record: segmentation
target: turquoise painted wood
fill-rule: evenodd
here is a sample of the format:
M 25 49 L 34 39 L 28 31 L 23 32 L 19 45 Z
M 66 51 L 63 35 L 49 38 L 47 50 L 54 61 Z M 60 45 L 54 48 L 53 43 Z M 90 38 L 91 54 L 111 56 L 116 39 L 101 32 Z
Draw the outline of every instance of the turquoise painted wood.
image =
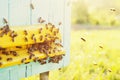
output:
M 64 3 L 64 20 L 63 33 L 63 42 L 64 48 L 66 51 L 66 55 L 64 59 L 64 66 L 68 65 L 68 64 L 70 60 L 70 32 L 71 28 L 70 30 L 71 26 L 70 28 L 71 25 L 70 23 L 71 21 L 71 16 L 70 18 L 71 14 L 70 11 L 71 13 L 71 9 L 70 5 L 71 7 L 70 0 L 65 0 Z
M 26 64 L 26 77 L 32 76 L 33 75 L 32 70 L 32 64 L 34 63 L 28 63 L 30 64 Z
M 20 80 L 22 78 L 28 77 L 33 75 L 48 71 L 55 69 L 57 69 L 65 66 L 68 65 L 69 61 L 70 51 L 70 16 L 70 5 L 68 5 L 69 1 L 70 0 L 0 0 L 0 27 L 2 27 L 4 25 L 3 20 L 3 18 L 7 19 L 9 24 L 9 25 L 14 26 L 21 25 L 25 25 L 38 24 L 38 18 L 41 17 L 46 20 L 46 24 L 47 22 L 51 22 L 53 23 L 60 29 L 63 39 L 62 38 L 62 43 L 66 51 L 66 55 L 65 55 L 63 60 L 58 64 L 52 63 L 48 63 L 44 65 L 42 65 L 38 63 L 30 62 L 32 63 L 26 64 L 18 65 L 10 67 L 0 69 L 0 80 Z M 34 8 L 35 9 L 31 9 L 30 6 L 31 2 L 33 4 Z M 59 26 L 58 23 L 60 22 L 63 24 Z
M 16 25 L 26 25 L 30 24 L 30 0 L 9 0 L 9 15 L 8 13 L 9 19 L 9 23 L 11 26 Z
M 49 6 L 48 7 L 49 3 L 49 0 L 32 0 L 31 3 L 33 4 L 34 8 L 35 9 L 31 10 L 31 12 L 32 20 L 31 18 L 32 24 L 37 24 L 38 23 L 38 19 L 41 17 L 45 20 L 46 20 L 47 23 L 48 16 Z
M 26 67 L 25 66 L 27 65 L 19 65 L 21 66 L 16 66 L 10 67 L 10 72 L 9 70 L 10 74 L 10 80 L 18 80 L 18 78 L 21 79 L 19 78 L 26 77 Z
M 4 68 L 6 69 L 0 69 L 0 80 L 10 80 L 10 72 L 9 68 Z

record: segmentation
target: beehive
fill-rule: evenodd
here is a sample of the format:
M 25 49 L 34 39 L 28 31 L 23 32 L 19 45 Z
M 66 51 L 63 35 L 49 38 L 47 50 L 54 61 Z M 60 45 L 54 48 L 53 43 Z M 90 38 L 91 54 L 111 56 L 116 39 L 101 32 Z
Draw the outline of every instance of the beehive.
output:
M 27 77 L 33 75 L 54 69 L 60 68 L 68 64 L 69 60 L 69 49 L 70 21 L 70 15 L 69 13 L 70 9 L 69 2 L 66 0 L 67 1 L 61 0 L 12 0 L 1 0 L 0 3 L 0 10 L 2 11 L 0 14 L 0 24 L 1 28 L 0 33 L 0 49 L 1 51 L 0 58 L 1 56 L 0 69 L 0 80 L 18 80 L 21 78 Z M 42 46 L 46 47 L 44 46 L 50 47 L 42 50 Z M 9 29 L 8 32 L 5 32 L 4 29 L 7 29 L 5 28 Z M 36 50 L 32 51 L 31 48 Z M 57 60 L 61 60 L 60 62 Z M 15 74 L 18 73 L 17 75 Z

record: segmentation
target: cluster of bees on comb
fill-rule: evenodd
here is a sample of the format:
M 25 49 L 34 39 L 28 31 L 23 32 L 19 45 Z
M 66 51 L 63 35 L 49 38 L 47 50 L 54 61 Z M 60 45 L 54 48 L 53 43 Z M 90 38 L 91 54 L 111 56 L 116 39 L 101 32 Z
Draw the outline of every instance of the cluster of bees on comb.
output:
M 41 24 L 29 26 L 25 26 L 21 27 L 22 26 L 14 27 L 9 27 L 9 25 L 6 25 L 0 29 L 0 68 L 16 65 L 21 64 L 28 64 L 30 62 L 39 62 L 40 64 L 53 63 L 59 63 L 60 59 L 61 61 L 62 59 L 65 54 L 65 52 L 62 45 L 61 44 L 61 37 L 60 33 L 59 28 L 56 28 L 54 24 L 49 23 L 47 24 Z

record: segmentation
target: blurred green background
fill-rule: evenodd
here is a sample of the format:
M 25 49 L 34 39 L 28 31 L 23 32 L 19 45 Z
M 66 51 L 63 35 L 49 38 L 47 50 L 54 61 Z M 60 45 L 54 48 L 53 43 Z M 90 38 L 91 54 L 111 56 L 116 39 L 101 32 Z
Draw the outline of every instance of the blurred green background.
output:
M 63 68 L 60 70 L 56 70 L 50 71 L 50 80 L 120 80 L 120 0 L 73 0 L 71 1 L 72 5 L 71 28 L 71 42 L 70 47 L 71 45 L 70 54 L 70 62 L 68 66 Z M 26 79 L 24 80 L 39 80 L 39 75 L 36 75 Z
M 91 0 L 93 1 L 89 0 L 72 0 L 72 24 L 88 24 L 92 25 L 90 24 L 95 25 L 105 25 L 106 27 L 109 26 L 120 26 L 120 0 Z M 110 9 L 115 9 L 115 11 L 114 11 Z

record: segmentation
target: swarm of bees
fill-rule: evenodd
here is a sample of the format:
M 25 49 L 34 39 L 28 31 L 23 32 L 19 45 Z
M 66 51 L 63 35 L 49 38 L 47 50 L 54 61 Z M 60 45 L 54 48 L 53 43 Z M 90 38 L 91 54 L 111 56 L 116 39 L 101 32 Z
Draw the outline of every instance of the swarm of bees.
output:
M 63 57 L 65 54 L 65 50 L 64 52 L 63 47 L 59 41 L 61 41 L 61 38 L 59 29 L 55 27 L 55 25 L 50 24 L 52 23 L 47 23 L 49 24 L 41 25 L 42 24 L 37 25 L 38 27 L 35 26 L 34 29 L 32 27 L 28 29 L 24 29 L 24 27 L 19 29 L 19 30 L 11 28 L 6 24 L 3 28 L 0 29 L 0 68 L 16 65 L 21 64 L 28 64 L 28 63 L 33 61 L 35 62 L 39 62 L 40 64 L 53 63 L 59 63 L 60 59 L 61 61 Z M 43 23 L 45 21 L 40 21 L 40 23 Z M 7 22 L 4 18 L 4 22 L 5 22 L 8 23 Z

